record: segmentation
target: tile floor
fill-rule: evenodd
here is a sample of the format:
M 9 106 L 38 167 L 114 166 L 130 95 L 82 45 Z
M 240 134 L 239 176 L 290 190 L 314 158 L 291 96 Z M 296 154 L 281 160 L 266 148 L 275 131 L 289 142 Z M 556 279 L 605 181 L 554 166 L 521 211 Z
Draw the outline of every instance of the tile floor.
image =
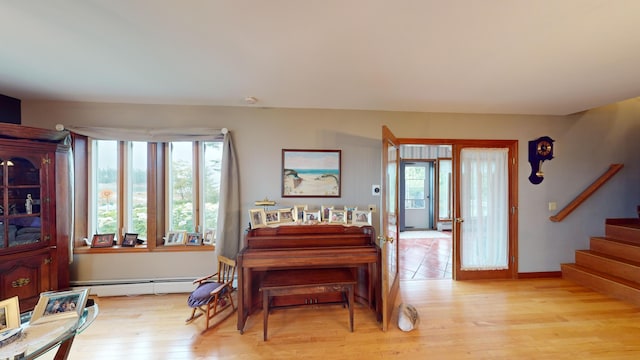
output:
M 400 255 L 400 280 L 447 279 L 452 279 L 452 243 L 451 232 L 443 231 L 405 231 L 400 233 Z

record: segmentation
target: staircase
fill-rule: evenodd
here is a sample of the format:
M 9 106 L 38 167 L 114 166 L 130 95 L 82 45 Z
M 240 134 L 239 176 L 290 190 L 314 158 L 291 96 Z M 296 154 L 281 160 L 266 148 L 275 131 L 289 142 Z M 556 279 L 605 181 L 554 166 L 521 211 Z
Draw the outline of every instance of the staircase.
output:
M 577 250 L 575 256 L 576 264 L 561 264 L 563 278 L 572 281 L 599 292 L 640 306 L 640 219 L 607 219 L 605 225 L 605 237 L 591 237 L 589 250 Z

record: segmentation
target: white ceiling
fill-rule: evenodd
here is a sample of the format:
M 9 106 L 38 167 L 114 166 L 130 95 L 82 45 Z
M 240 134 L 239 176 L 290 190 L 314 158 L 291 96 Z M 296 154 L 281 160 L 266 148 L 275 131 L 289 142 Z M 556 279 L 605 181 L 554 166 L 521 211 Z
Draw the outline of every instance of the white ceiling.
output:
M 163 104 L 245 106 L 244 97 L 255 96 L 259 107 L 358 109 L 406 111 L 564 115 L 640 96 L 640 0 L 227 0 L 0 0 L 0 93 L 24 100 L 35 99 Z

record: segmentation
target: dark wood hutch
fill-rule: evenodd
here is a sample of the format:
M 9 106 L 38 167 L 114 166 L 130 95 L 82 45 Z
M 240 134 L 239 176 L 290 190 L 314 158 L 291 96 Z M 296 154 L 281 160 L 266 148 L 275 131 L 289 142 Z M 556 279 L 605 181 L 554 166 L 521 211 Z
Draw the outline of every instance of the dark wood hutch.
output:
M 37 302 L 40 292 L 69 288 L 69 279 L 70 241 L 72 221 L 72 180 L 69 157 L 71 147 L 66 143 L 68 131 L 57 131 L 0 123 L 0 300 L 15 296 L 19 297 L 21 311 L 31 310 Z
M 260 285 L 267 271 L 278 270 L 336 268 L 349 268 L 357 280 L 355 295 L 356 301 L 365 305 L 375 312 L 377 321 L 381 319 L 380 278 L 381 265 L 380 250 L 376 244 L 375 228 L 368 226 L 348 226 L 327 224 L 309 225 L 292 224 L 273 227 L 256 228 L 248 231 L 245 237 L 245 246 L 238 255 L 238 330 L 243 331 L 248 316 L 261 307 Z M 284 306 L 340 302 L 342 293 L 315 294 L 311 296 L 301 295 L 288 295 L 273 299 L 273 306 Z

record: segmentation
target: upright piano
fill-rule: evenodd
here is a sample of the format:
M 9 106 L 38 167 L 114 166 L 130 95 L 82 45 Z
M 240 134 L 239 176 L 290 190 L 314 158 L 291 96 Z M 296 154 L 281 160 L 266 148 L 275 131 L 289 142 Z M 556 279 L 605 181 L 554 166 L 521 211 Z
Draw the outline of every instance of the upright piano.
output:
M 245 236 L 245 246 L 237 256 L 238 273 L 238 316 L 237 329 L 243 333 L 247 317 L 262 306 L 259 289 L 262 279 L 269 270 L 340 268 L 349 268 L 358 281 L 355 292 L 355 300 L 374 311 L 378 322 L 381 318 L 380 277 L 381 266 L 380 250 L 376 243 L 375 229 L 370 226 L 356 226 L 325 224 L 310 225 L 290 224 L 274 227 L 267 227 L 250 229 Z M 339 302 L 342 295 L 338 292 L 311 296 L 297 295 L 285 296 L 274 299 L 274 306 L 282 306 Z

